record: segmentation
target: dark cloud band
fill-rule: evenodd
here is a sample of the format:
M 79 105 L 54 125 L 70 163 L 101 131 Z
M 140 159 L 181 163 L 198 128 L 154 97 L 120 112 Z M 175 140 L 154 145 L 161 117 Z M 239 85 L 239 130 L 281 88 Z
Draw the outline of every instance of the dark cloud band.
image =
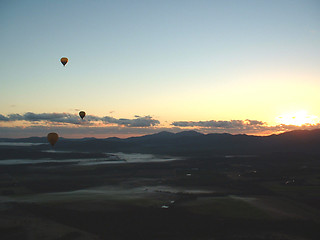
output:
M 161 123 L 158 120 L 154 119 L 150 116 L 146 116 L 142 117 L 136 115 L 134 119 L 127 119 L 123 118 L 117 119 L 113 117 L 106 116 L 104 117 L 100 117 L 88 115 L 84 121 L 80 119 L 78 115 L 66 113 L 42 113 L 38 114 L 30 112 L 23 114 L 10 114 L 6 116 L 0 114 L 0 121 L 5 122 L 21 121 L 34 122 L 38 122 L 42 121 L 54 123 L 80 124 L 84 124 L 89 125 L 93 123 L 91 122 L 101 121 L 107 124 L 115 124 L 120 126 L 133 127 L 146 127 L 155 126 Z

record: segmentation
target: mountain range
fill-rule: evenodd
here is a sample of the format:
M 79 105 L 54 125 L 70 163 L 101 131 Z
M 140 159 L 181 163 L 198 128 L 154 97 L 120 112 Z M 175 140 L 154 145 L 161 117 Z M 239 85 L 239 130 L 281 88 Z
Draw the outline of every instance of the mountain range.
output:
M 204 134 L 194 131 L 185 131 L 177 133 L 165 132 L 161 132 L 154 134 L 137 137 L 133 137 L 122 139 L 114 137 L 103 139 L 90 138 L 74 139 L 60 138 L 54 147 L 57 150 L 65 150 L 95 152 L 131 152 L 176 155 L 197 155 L 244 154 L 252 154 L 289 152 L 297 154 L 301 153 L 316 154 L 320 154 L 320 128 L 313 130 L 296 130 L 276 135 L 264 136 L 256 136 L 241 134 L 242 135 L 220 134 L 215 133 L 211 134 Z M 32 137 L 16 139 L 1 138 L 0 142 L 15 142 L 46 143 L 44 144 L 32 146 L 35 149 L 48 149 L 52 147 L 47 144 L 47 137 Z

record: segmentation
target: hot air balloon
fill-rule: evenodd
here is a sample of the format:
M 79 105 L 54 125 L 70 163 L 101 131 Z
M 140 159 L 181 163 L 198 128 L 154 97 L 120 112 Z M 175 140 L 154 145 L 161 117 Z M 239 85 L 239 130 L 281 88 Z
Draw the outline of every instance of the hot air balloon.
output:
M 57 142 L 59 137 L 57 133 L 51 132 L 53 133 L 49 133 L 47 136 L 48 141 L 53 147 L 56 142 Z
M 82 120 L 85 116 L 87 114 L 83 111 L 80 111 L 79 114 L 79 115 L 81 118 Z
M 60 60 L 64 67 L 68 62 L 68 58 L 64 57 L 63 56 Z

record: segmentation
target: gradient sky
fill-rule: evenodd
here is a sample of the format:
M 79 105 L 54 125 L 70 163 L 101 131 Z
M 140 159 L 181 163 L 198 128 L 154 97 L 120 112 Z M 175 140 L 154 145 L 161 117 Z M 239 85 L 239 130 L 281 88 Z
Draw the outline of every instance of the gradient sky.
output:
M 240 127 L 240 131 L 234 131 L 227 128 L 204 127 L 199 122 L 221 121 L 235 123 L 231 120 L 255 120 L 263 122 L 264 127 L 276 126 L 286 117 L 296 118 L 295 113 L 304 111 L 304 118 L 313 119 L 313 124 L 319 124 L 320 107 L 320 2 L 316 0 L 236 1 L 189 0 L 181 1 L 120 1 L 42 1 L 0 1 L 1 54 L 0 65 L 0 137 L 10 137 L 42 135 L 48 130 L 66 131 L 64 136 L 130 136 L 171 129 L 177 131 L 192 128 L 205 132 L 251 133 Z M 103 123 L 101 119 L 91 124 L 75 124 L 68 122 L 58 126 L 56 122 L 40 119 L 31 121 L 23 117 L 25 113 L 43 114 L 64 113 L 76 116 L 79 110 L 85 110 L 88 115 L 100 118 L 107 116 L 115 120 Z M 125 124 L 120 119 L 148 121 L 146 125 Z M 69 63 L 64 68 L 59 61 L 62 56 L 69 57 Z M 19 114 L 24 120 L 16 121 L 9 114 Z M 253 133 L 264 132 L 261 123 Z M 281 124 L 296 124 L 286 121 Z M 150 119 L 158 121 L 151 123 Z

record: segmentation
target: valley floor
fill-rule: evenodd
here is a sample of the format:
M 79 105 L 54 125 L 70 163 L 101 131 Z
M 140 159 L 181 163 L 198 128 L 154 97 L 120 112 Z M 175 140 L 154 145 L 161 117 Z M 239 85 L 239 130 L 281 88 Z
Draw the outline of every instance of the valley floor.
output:
M 199 240 L 220 239 L 236 240 L 241 239 L 278 239 L 297 240 L 320 239 L 320 158 L 316 156 L 299 156 L 287 154 L 280 155 L 217 157 L 219 156 L 192 158 L 184 160 L 161 162 L 96 165 L 73 165 L 67 162 L 17 165 L 2 165 L 0 169 L 0 234 L 2 240 L 35 239 L 61 240 L 66 239 L 169 239 L 195 239 Z

